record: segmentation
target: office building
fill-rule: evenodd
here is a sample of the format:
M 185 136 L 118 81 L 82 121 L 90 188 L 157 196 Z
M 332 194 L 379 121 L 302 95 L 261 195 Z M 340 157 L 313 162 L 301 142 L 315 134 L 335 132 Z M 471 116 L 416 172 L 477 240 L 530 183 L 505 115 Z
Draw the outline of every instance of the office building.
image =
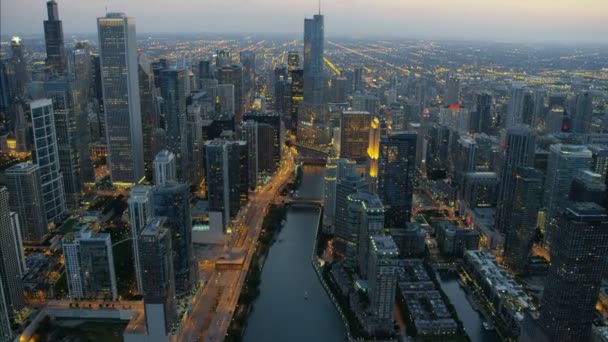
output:
M 64 44 L 62 21 L 59 20 L 58 5 L 56 1 L 50 0 L 47 4 L 48 20 L 44 20 L 44 28 L 46 51 L 46 65 L 49 70 L 61 76 L 66 70 L 66 54 Z
M 14 318 L 15 314 L 24 308 L 23 286 L 21 279 L 22 267 L 20 258 L 19 258 L 21 246 L 16 243 L 18 239 L 15 235 L 15 231 L 12 226 L 9 208 L 9 194 L 7 188 L 0 186 L 0 281 L 3 298 L 0 302 L 4 302 L 10 319 Z
M 575 108 L 573 118 L 573 124 L 572 131 L 576 133 L 585 134 L 591 133 L 592 120 L 593 112 L 593 97 L 592 93 L 588 91 L 585 91 L 578 94 L 575 99 Z
M 354 160 L 362 162 L 362 161 L 366 160 L 369 143 L 370 131 L 372 121 L 369 112 L 348 111 L 342 112 L 340 123 L 340 157 Z
M 19 163 L 9 168 L 4 172 L 9 194 L 9 202 L 10 210 L 18 213 L 19 224 L 23 240 L 29 243 L 41 243 L 48 232 L 47 227 L 46 211 L 44 205 L 42 183 L 38 165 L 30 163 Z
M 235 120 L 237 124 L 241 123 L 243 119 L 244 109 L 244 95 L 243 72 L 243 66 L 236 64 L 224 66 L 218 69 L 218 78 L 219 84 L 230 84 L 234 85 L 234 104 Z
M 226 66 L 232 64 L 232 54 L 230 50 L 226 49 L 219 49 L 221 50 L 216 50 L 215 59 L 215 65 L 218 69 L 224 66 Z
M 546 228 L 545 243 L 551 244 L 556 229 L 555 225 L 562 209 L 564 208 L 569 199 L 570 190 L 573 178 L 580 170 L 589 169 L 592 161 L 592 153 L 585 146 L 556 144 L 550 147 L 550 153 L 547 168 L 547 173 L 544 186 L 543 204 L 547 211 L 548 225 Z
M 295 131 L 297 127 L 298 123 L 298 118 L 299 106 L 300 102 L 304 99 L 303 73 L 303 69 L 295 69 L 290 71 L 291 82 L 290 97 L 290 118 L 291 124 L 289 127 Z
M 104 18 L 97 18 L 99 41 L 101 75 L 105 120 L 105 129 L 108 152 L 108 160 L 112 183 L 118 187 L 132 186 L 144 177 L 144 168 L 142 126 L 137 56 L 137 51 L 135 27 L 135 19 L 127 17 L 122 13 L 108 13 Z
M 507 109 L 508 109 L 505 122 L 505 127 L 510 128 L 519 124 L 523 123 L 524 97 L 526 90 L 523 84 L 513 84 L 510 95 Z
M 325 92 L 326 82 L 323 67 L 324 63 L 323 59 L 324 55 L 324 17 L 319 14 L 314 15 L 312 19 L 307 18 L 304 22 L 304 56 L 303 60 L 304 80 L 304 99 L 307 103 L 315 105 L 321 104 L 325 102 Z
M 42 183 L 42 188 L 44 207 L 46 211 L 46 215 L 47 223 L 53 223 L 57 224 L 62 221 L 66 211 L 65 199 L 63 181 L 63 176 L 60 168 L 60 164 L 55 121 L 54 119 L 53 104 L 52 100 L 48 99 L 32 100 L 30 104 L 34 142 L 34 160 L 39 166 Z
M 115 272 L 111 238 L 109 233 L 99 233 L 91 231 L 88 225 L 84 225 L 79 232 L 66 234 L 63 239 L 63 250 L 65 261 L 65 269 L 69 293 L 70 297 L 75 300 L 90 298 L 108 300 L 117 300 L 117 285 Z
M 76 43 L 73 50 L 68 53 L 68 74 L 71 79 L 85 82 L 87 87 L 87 98 L 92 94 L 93 86 L 92 87 L 93 75 L 93 68 L 90 47 L 88 41 L 84 40 Z
M 490 134 L 493 126 L 492 105 L 492 94 L 488 92 L 480 92 L 475 95 L 475 106 L 474 110 L 470 114 L 470 121 L 469 128 L 471 132 L 478 133 L 483 133 Z
M 190 193 L 188 185 L 174 182 L 170 182 L 160 186 L 153 187 L 153 204 L 154 216 L 161 216 L 166 217 L 166 224 L 171 233 L 172 238 L 173 258 L 173 266 L 175 278 L 175 291 L 178 296 L 186 295 L 191 290 L 197 281 L 197 275 L 193 252 L 192 239 L 192 220 L 190 212 Z
M 150 222 L 153 216 L 152 195 L 152 187 L 141 185 L 136 185 L 131 190 L 129 194 L 128 204 L 129 208 L 129 214 L 131 226 L 131 232 L 133 244 L 133 252 L 135 276 L 138 290 L 138 293 L 143 293 L 144 289 L 144 283 L 142 279 L 142 270 L 140 262 L 141 258 L 140 253 L 141 248 L 139 245 L 139 235 Z
M 235 115 L 235 109 L 236 111 L 235 102 L 235 86 L 232 84 L 220 84 L 215 87 L 214 92 L 215 94 L 214 99 L 215 111 L 218 113 L 228 113 L 231 115 Z
M 502 163 L 499 172 L 498 197 L 496 219 L 496 227 L 499 232 L 505 233 L 510 225 L 508 221 L 514 194 L 512 190 L 513 189 L 514 175 L 517 167 L 521 166 L 526 167 L 533 166 L 534 161 L 535 143 L 535 136 L 533 131 L 528 126 L 521 125 L 507 129 L 504 154 Z
M 162 217 L 154 217 L 144 228 L 138 236 L 138 243 L 141 248 L 139 264 L 141 265 L 141 275 L 145 288 L 143 295 L 147 335 L 165 338 L 168 334 L 171 326 L 174 322 L 177 315 L 175 299 L 175 284 L 172 257 L 173 253 L 171 233 L 166 224 L 166 219 Z
M 240 207 L 240 187 L 239 156 L 232 141 L 216 139 L 206 143 L 206 154 L 207 198 L 209 202 L 209 212 L 222 212 L 222 220 L 224 229 L 227 227 L 229 220 L 236 215 Z
M 187 175 L 189 156 L 185 155 L 186 143 L 184 135 L 185 131 L 186 115 L 186 85 L 188 73 L 186 69 L 165 69 L 160 72 L 162 104 L 162 108 L 165 119 L 165 128 L 167 136 L 167 149 L 174 154 L 176 159 L 177 175 L 179 181 L 187 183 L 189 182 Z
M 330 98 L 332 102 L 337 103 L 345 103 L 347 100 L 346 96 L 349 85 L 348 80 L 344 77 L 335 77 L 331 79 L 331 94 Z
M 416 159 L 417 133 L 413 132 L 393 132 L 391 135 L 381 138 L 378 165 L 378 193 L 385 206 L 386 220 L 387 226 L 393 228 L 402 227 L 410 221 L 414 183 L 416 172 Z
M 201 82 L 201 89 L 202 87 L 202 80 L 212 79 L 213 78 L 213 74 L 211 68 L 211 61 L 209 60 L 200 60 L 198 64 L 198 72 L 199 82 Z
M 246 142 L 247 146 L 247 152 L 248 174 L 248 178 L 249 188 L 253 190 L 257 187 L 258 182 L 259 168 L 258 151 L 259 153 L 258 144 L 258 123 L 252 120 L 246 120 L 243 124 L 241 129 L 242 135 L 242 139 Z
M 384 208 L 377 194 L 367 191 L 360 191 L 347 197 L 347 221 L 349 229 L 346 250 L 346 264 L 354 269 L 358 269 L 359 276 L 363 279 L 367 279 L 367 265 L 369 257 L 369 237 L 375 235 L 383 235 L 384 231 Z
M 248 113 L 244 117 L 245 120 L 252 120 L 258 123 L 258 151 L 259 169 L 271 175 L 278 167 L 281 160 L 282 146 L 284 146 L 284 127 L 279 113 L 268 111 L 259 112 L 253 111 Z
M 156 128 L 160 127 L 160 118 L 159 107 L 157 103 L 156 88 L 155 88 L 153 71 L 145 53 L 139 51 L 138 56 L 138 71 L 142 129 L 144 160 L 146 172 L 146 176 L 150 176 L 152 172 L 152 164 L 155 156 L 153 153 L 153 135 Z
M 405 258 L 419 257 L 423 256 L 426 250 L 426 246 L 425 242 L 426 238 L 426 231 L 419 222 L 409 222 L 403 227 L 390 229 L 389 234 L 395 242 L 399 250 L 400 255 Z
M 244 93 L 247 97 L 246 101 L 250 98 L 252 93 L 255 89 L 255 81 L 256 57 L 255 52 L 251 51 L 240 51 L 240 62 L 243 68 L 243 85 Z
M 297 69 L 299 69 L 300 63 L 300 56 L 299 52 L 295 51 L 289 51 L 288 54 L 288 71 L 291 72 Z
M 479 231 L 472 229 L 465 229 L 458 226 L 449 221 L 435 221 L 433 224 L 437 238 L 438 245 L 441 255 L 461 257 L 468 250 L 475 250 L 479 248 L 479 244 L 480 236 Z
M 514 273 L 523 273 L 527 272 L 528 258 L 531 252 L 533 240 L 536 233 L 538 212 L 541 208 L 543 185 L 543 176 L 542 172 L 536 169 L 528 167 L 517 167 L 515 171 L 512 202 L 509 221 L 510 225 L 506 232 L 504 251 L 504 258 L 505 262 L 511 269 Z
M 595 316 L 595 305 L 597 301 L 608 248 L 608 216 L 605 209 L 593 203 L 580 202 L 567 204 L 560 217 L 551 250 L 551 263 L 541 302 L 539 324 L 551 340 L 558 341 L 586 341 L 590 338 L 592 322 Z
M 573 177 L 570 189 L 569 197 L 569 201 L 576 202 L 592 202 L 602 206 L 604 205 L 606 198 L 606 185 L 601 175 L 590 170 L 583 169 L 578 171 L 577 174 Z
M 12 55 L 10 61 L 13 68 L 13 84 L 11 85 L 13 98 L 23 99 L 25 95 L 26 87 L 30 80 L 30 75 L 28 71 L 27 60 L 26 62 L 23 42 L 21 38 L 16 36 L 12 38 L 10 43 Z
M 369 252 L 370 256 L 368 260 L 368 293 L 370 300 L 370 309 L 373 318 L 377 324 L 377 330 L 386 332 L 390 332 L 393 328 L 394 313 L 398 273 L 400 268 L 399 255 L 396 245 L 391 236 L 369 236 Z
M 462 194 L 460 197 L 465 204 L 470 208 L 477 208 L 492 207 L 496 206 L 497 200 L 497 194 L 498 178 L 495 172 L 468 172 L 464 174 L 464 178 L 462 186 Z

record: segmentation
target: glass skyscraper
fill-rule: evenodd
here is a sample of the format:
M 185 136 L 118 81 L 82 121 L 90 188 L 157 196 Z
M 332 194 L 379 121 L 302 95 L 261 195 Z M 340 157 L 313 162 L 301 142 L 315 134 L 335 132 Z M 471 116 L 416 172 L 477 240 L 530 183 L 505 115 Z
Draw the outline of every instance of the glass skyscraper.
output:
M 53 104 L 51 99 L 41 99 L 30 102 L 32 121 L 32 125 L 34 140 L 34 161 L 39 165 L 42 183 L 42 187 L 44 206 L 46 210 L 47 223 L 58 223 L 62 220 L 66 210 L 63 177 L 60 166 L 56 129 L 55 120 L 55 116 L 53 110 Z
M 97 19 L 98 27 L 101 75 L 105 118 L 105 128 L 111 179 L 113 184 L 119 187 L 130 186 L 140 181 L 144 175 L 143 143 L 138 73 L 137 51 L 135 27 L 135 19 L 127 17 L 124 13 L 108 13 L 105 17 Z
M 61 75 L 66 71 L 66 56 L 64 42 L 62 22 L 59 18 L 58 11 L 58 5 L 56 1 L 50 0 L 47 4 L 48 20 L 44 20 L 44 28 L 47 58 L 46 59 L 46 64 L 49 69 Z

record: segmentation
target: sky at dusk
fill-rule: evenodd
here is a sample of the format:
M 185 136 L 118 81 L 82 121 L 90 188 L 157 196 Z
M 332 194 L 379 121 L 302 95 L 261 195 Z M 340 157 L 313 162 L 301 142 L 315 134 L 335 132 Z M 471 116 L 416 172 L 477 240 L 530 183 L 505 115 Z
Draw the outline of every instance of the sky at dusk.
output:
M 441 39 L 483 39 L 520 41 L 525 40 L 579 41 L 608 43 L 608 0 L 330 0 L 325 0 L 322 5 L 322 12 L 326 17 L 326 36 L 347 36 L 356 37 L 375 36 Z M 65 34 L 96 32 L 96 18 L 104 15 L 106 6 L 108 11 L 123 12 L 137 19 L 137 32 L 270 33 L 301 33 L 303 29 L 303 18 L 318 12 L 316 0 L 57 0 Z M 6 35 L 19 34 L 23 35 L 44 33 L 42 21 L 46 18 L 46 0 L 1 0 L 0 33 Z

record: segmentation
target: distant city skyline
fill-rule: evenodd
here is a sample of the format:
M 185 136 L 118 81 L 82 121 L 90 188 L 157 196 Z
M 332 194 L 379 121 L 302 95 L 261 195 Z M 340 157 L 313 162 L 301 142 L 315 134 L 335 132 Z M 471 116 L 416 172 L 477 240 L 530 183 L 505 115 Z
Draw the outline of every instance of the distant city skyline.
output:
M 326 35 L 330 37 L 346 36 L 357 37 L 381 36 L 392 37 L 465 40 L 548 41 L 591 42 L 606 42 L 608 27 L 605 23 L 608 18 L 608 2 L 597 0 L 537 0 L 532 3 L 524 0 L 460 0 L 447 2 L 442 0 L 412 1 L 378 0 L 374 2 L 361 0 L 322 2 L 322 13 L 327 16 L 326 25 Z M 124 12 L 137 19 L 137 32 L 226 33 L 300 33 L 302 19 L 318 12 L 317 2 L 308 0 L 235 0 L 229 1 L 211 0 L 207 1 L 179 0 L 170 4 L 157 0 L 143 1 L 93 0 L 84 5 L 79 0 L 60 0 L 58 2 L 66 36 L 79 33 L 95 33 L 96 18 L 104 16 L 106 12 Z M 25 0 L 21 1 L 5 1 L 0 5 L 3 19 L 0 23 L 0 32 L 5 35 L 29 35 L 43 32 L 42 22 L 46 17 L 45 0 Z

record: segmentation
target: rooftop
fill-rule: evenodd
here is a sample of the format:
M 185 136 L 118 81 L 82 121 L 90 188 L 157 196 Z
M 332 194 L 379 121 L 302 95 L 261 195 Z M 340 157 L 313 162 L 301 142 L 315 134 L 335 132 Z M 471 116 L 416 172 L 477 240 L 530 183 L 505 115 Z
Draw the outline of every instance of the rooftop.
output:
M 370 236 L 370 240 L 372 244 L 374 251 L 378 254 L 387 255 L 391 255 L 398 256 L 398 249 L 394 241 L 391 236 L 383 236 L 378 235 L 374 236 Z

